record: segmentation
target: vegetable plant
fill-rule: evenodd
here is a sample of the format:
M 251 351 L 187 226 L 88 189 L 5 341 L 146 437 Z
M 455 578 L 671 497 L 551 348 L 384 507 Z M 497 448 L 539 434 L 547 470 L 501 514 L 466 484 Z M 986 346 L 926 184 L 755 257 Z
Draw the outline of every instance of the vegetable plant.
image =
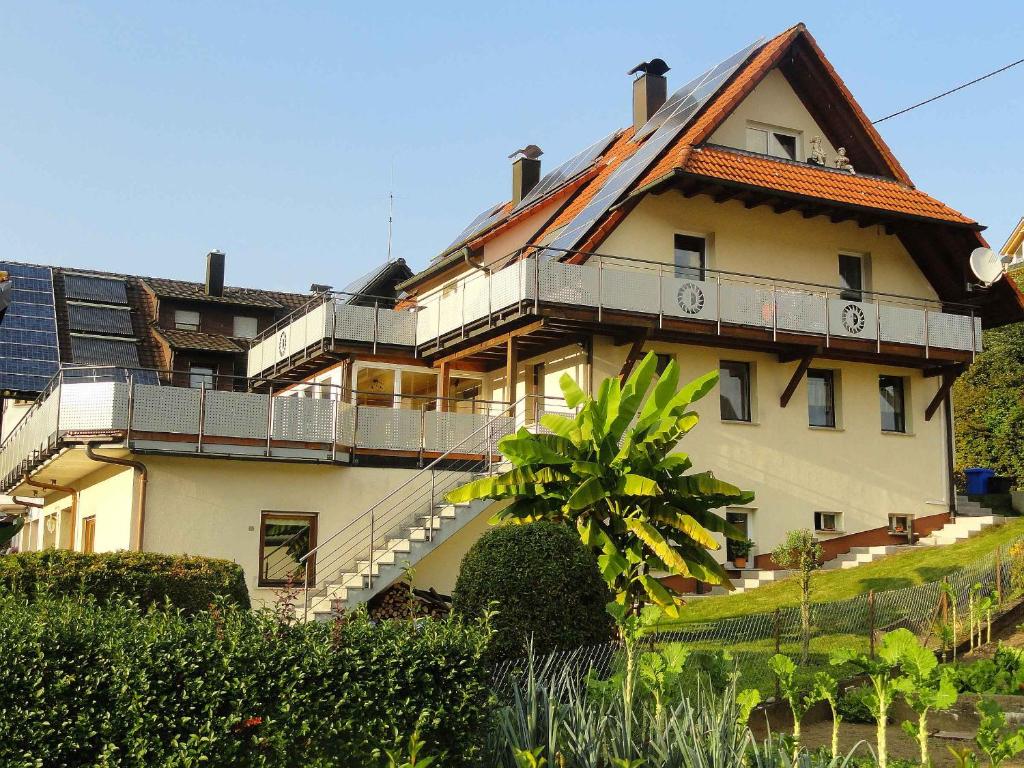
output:
M 806 664 L 809 656 L 810 634 L 810 590 L 812 573 L 821 567 L 822 549 L 810 530 L 804 529 L 790 531 L 784 541 L 772 552 L 772 558 L 776 564 L 783 568 L 798 569 L 801 589 L 801 662 Z
M 787 702 L 793 717 L 793 728 L 792 732 L 794 755 L 800 751 L 801 721 L 806 713 L 819 699 L 814 697 L 814 691 L 807 691 L 801 688 L 795 679 L 796 665 L 790 658 L 782 654 L 775 654 L 770 660 L 770 667 L 778 680 L 782 698 Z
M 751 502 L 754 495 L 714 477 L 710 472 L 689 473 L 692 463 L 687 455 L 673 450 L 699 421 L 691 405 L 711 391 L 719 379 L 715 370 L 679 388 L 679 364 L 671 360 L 652 387 L 657 365 L 656 354 L 648 353 L 623 385 L 615 377 L 604 380 L 596 397 L 588 396 L 567 373 L 560 382 L 567 407 L 580 409 L 575 418 L 545 413 L 540 422 L 551 434 L 536 434 L 525 429 L 501 439 L 498 448 L 513 468 L 501 474 L 473 481 L 447 494 L 452 503 L 491 498 L 511 501 L 492 518 L 492 522 L 524 523 L 546 519 L 575 528 L 585 545 L 595 552 L 604 579 L 627 615 L 635 613 L 651 602 L 676 617 L 682 600 L 653 573 L 661 571 L 711 584 L 731 585 L 723 567 L 709 552 L 720 548 L 715 532 L 737 540 L 746 537 L 712 510 Z
M 830 660 L 833 665 L 851 664 L 867 675 L 872 689 L 871 693 L 865 697 L 865 702 L 871 710 L 876 722 L 876 757 L 879 768 L 887 768 L 887 733 L 886 729 L 889 711 L 894 699 L 901 689 L 902 684 L 894 671 L 907 649 L 918 645 L 918 640 L 909 630 L 902 628 L 883 635 L 879 646 L 877 659 L 866 655 L 859 655 L 849 648 L 844 648 L 833 652 Z
M 1024 751 L 1024 727 L 1012 732 L 1006 731 L 1006 717 L 999 705 L 991 699 L 983 698 L 975 705 L 981 718 L 975 740 L 978 747 L 988 759 L 990 768 L 996 768 L 1009 759 Z
M 838 681 L 826 672 L 820 672 L 815 675 L 811 697 L 818 701 L 826 701 L 830 708 L 832 719 L 831 752 L 833 759 L 839 758 L 839 729 L 843 718 L 839 711 Z
M 911 633 L 912 642 L 906 641 L 899 658 L 900 669 L 905 675 L 896 682 L 905 700 L 918 716 L 917 724 L 907 721 L 902 723 L 903 730 L 918 742 L 921 765 L 926 766 L 930 765 L 928 746 L 927 718 L 930 711 L 947 709 L 957 702 L 957 692 L 946 670 L 940 670 L 936 657 L 931 651 L 921 645 Z

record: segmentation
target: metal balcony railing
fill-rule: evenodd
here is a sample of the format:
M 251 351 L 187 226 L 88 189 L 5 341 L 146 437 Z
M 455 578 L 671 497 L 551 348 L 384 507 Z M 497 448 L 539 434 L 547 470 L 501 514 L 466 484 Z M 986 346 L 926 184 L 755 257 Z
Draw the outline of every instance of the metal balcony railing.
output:
M 884 342 L 924 347 L 926 358 L 933 348 L 981 352 L 981 323 L 970 306 L 941 303 L 931 299 L 879 292 L 853 291 L 839 287 L 719 270 L 690 268 L 605 254 L 564 251 L 565 257 L 586 256 L 586 263 L 537 258 L 538 250 L 530 246 L 506 267 L 494 272 L 476 271 L 419 302 L 416 317 L 416 339 L 419 347 L 497 315 L 516 304 L 537 312 L 542 304 L 594 308 L 600 321 L 605 311 L 623 311 L 656 317 L 659 328 L 671 319 L 703 322 L 721 335 L 724 326 L 744 326 L 764 329 L 774 335 L 789 333 L 819 336 L 827 348 L 837 337 L 873 341 L 879 350 Z
M 102 442 L 167 453 L 298 459 L 326 462 L 344 461 L 352 449 L 400 452 L 424 462 L 457 446 L 469 447 L 476 456 L 484 455 L 485 445 L 472 445 L 469 437 L 509 408 L 509 403 L 478 399 L 441 398 L 430 395 L 381 395 L 320 383 L 308 388 L 282 382 L 268 393 L 236 391 L 229 376 L 198 380 L 198 386 L 177 386 L 159 381 L 177 381 L 182 372 L 96 367 L 61 370 L 0 446 L 0 483 L 4 489 L 12 487 L 27 473 L 68 444 Z

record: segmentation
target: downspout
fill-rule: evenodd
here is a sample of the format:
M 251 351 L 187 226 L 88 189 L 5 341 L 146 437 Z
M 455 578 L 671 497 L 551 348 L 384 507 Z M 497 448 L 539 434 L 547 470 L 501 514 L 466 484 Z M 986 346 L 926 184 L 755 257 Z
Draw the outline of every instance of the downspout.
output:
M 17 496 L 11 496 L 13 502 L 17 505 L 29 508 L 41 509 L 45 507 L 45 502 L 33 499 L 22 499 Z
M 146 493 L 148 477 L 148 470 L 145 464 L 138 461 L 113 457 L 96 453 L 91 443 L 85 444 L 87 458 L 97 462 L 130 468 L 137 473 L 139 480 L 139 487 L 137 503 L 138 509 L 138 537 L 137 551 L 144 551 L 145 516 L 146 508 Z
M 949 516 L 951 520 L 956 520 L 956 494 L 954 472 L 954 441 L 952 403 L 952 390 L 943 401 L 943 415 L 945 431 L 947 474 L 947 492 Z
M 472 250 L 467 246 L 462 249 L 464 262 L 470 267 L 476 270 L 484 272 L 484 274 L 490 276 L 491 272 L 490 268 L 472 261 Z
M 31 487 L 46 490 L 55 490 L 69 494 L 71 498 L 71 523 L 69 531 L 70 550 L 75 550 L 75 536 L 77 524 L 77 519 L 79 496 L 78 490 L 69 486 L 61 486 L 52 481 L 50 484 L 41 483 L 32 479 L 26 472 L 23 477 L 23 482 Z

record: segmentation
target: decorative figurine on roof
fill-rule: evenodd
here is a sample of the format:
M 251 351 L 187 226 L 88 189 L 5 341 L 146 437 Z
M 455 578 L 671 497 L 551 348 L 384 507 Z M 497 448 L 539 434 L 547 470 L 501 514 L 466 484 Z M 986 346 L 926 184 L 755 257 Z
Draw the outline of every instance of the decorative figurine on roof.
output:
M 810 156 L 807 162 L 820 165 L 825 165 L 827 161 L 826 153 L 824 147 L 823 139 L 820 135 L 816 135 L 811 139 L 810 146 Z
M 850 160 L 846 154 L 846 149 L 840 146 L 837 150 L 837 156 L 834 162 L 836 168 L 838 169 L 847 171 L 852 174 L 855 174 L 855 170 Z

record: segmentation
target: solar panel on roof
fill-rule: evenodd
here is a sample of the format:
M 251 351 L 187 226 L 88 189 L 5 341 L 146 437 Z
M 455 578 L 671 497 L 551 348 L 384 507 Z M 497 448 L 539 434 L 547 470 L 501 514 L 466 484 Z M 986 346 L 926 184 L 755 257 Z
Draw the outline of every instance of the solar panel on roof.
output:
M 762 42 L 758 40 L 680 88 L 635 135 L 636 141 L 650 136 L 636 152 L 619 165 L 592 199 L 569 223 L 541 254 L 541 258 L 559 258 L 577 245 L 595 223 L 678 135 L 694 116 Z
M 117 308 L 68 302 L 67 306 L 69 322 L 69 326 L 72 331 L 80 331 L 128 336 L 133 334 L 131 320 L 128 308 Z
M 590 168 L 598 157 L 603 153 L 620 133 L 616 131 L 591 145 L 550 172 L 544 175 L 537 184 L 520 202 L 513 210 L 513 213 L 524 208 L 541 199 L 568 181 L 576 177 Z
M 478 232 L 482 230 L 492 222 L 504 206 L 504 202 L 490 207 L 476 216 L 464 229 L 448 247 L 446 251 L 462 243 Z
M 81 299 L 114 304 L 127 304 L 126 288 L 124 280 L 65 273 L 64 278 L 65 294 L 68 299 Z
M 33 397 L 41 391 L 59 368 L 56 316 L 54 308 L 51 270 L 47 267 L 0 262 L 0 270 L 8 271 L 14 284 L 9 308 L 0 325 L 0 393 L 16 397 Z
M 71 339 L 71 351 L 74 364 L 79 365 L 115 366 L 120 367 L 136 368 L 140 366 L 136 344 L 129 341 L 72 334 Z

